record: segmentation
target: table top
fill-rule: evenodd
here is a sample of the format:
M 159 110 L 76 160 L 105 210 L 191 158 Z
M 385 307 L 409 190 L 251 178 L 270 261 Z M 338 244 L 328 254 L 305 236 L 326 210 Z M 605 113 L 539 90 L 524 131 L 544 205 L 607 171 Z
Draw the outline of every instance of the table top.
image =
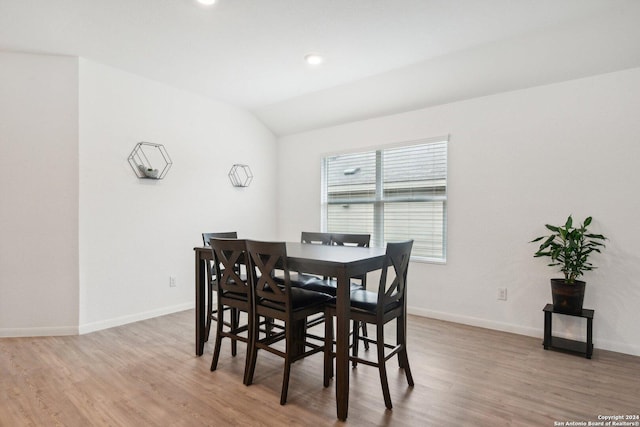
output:
M 286 242 L 288 267 L 293 270 L 307 273 L 325 275 L 335 277 L 339 270 L 345 270 L 353 277 L 382 268 L 386 252 L 386 248 L 369 248 L 350 246 L 324 245 L 308 244 L 297 242 Z M 211 247 L 195 247 L 196 253 L 200 259 L 212 259 Z
M 384 256 L 386 251 L 384 248 L 368 248 L 349 246 L 323 245 L 309 244 L 294 242 L 287 242 L 287 255 L 289 259 L 294 258 L 298 258 L 308 260 L 315 260 L 333 263 L 338 263 L 342 264 L 356 262 Z
M 286 242 L 288 258 L 321 261 L 338 264 L 346 264 L 360 261 L 373 259 L 385 256 L 386 248 L 369 248 L 350 246 L 324 245 L 320 245 L 295 242 Z M 195 251 L 211 251 L 211 248 L 207 246 L 194 247 Z

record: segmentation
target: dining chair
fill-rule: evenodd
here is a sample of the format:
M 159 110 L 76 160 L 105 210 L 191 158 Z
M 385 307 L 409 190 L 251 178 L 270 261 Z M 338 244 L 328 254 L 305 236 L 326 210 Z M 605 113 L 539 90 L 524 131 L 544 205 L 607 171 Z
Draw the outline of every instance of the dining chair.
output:
M 359 234 L 331 233 L 331 244 L 341 246 L 348 246 L 369 247 L 371 234 Z
M 214 306 L 213 296 L 216 291 L 217 286 L 216 283 L 216 272 L 213 262 L 207 262 L 206 266 L 207 286 L 207 312 L 204 338 L 207 342 L 210 334 L 211 322 L 213 321 L 217 321 L 218 317 L 217 309 Z M 213 238 L 228 238 L 237 239 L 237 232 L 233 231 L 234 232 L 212 232 L 202 233 L 203 245 L 206 246 L 210 246 L 210 240 Z M 235 356 L 235 343 L 232 347 L 232 352 Z
M 376 326 L 376 338 L 363 337 L 359 338 L 376 345 L 377 351 L 377 360 L 373 361 L 358 357 L 357 350 L 350 358 L 353 362 L 378 367 L 386 408 L 392 409 L 386 369 L 386 361 L 397 355 L 400 368 L 404 369 L 408 384 L 413 387 L 414 383 L 409 364 L 407 352 L 406 326 L 407 306 L 406 294 L 407 290 L 407 274 L 413 240 L 387 244 L 385 259 L 377 292 L 368 291 L 364 289 L 358 290 L 351 293 L 351 306 L 350 317 L 360 322 L 369 323 Z M 329 385 L 329 380 L 333 375 L 333 341 L 329 338 L 333 327 L 333 317 L 336 313 L 335 305 L 327 304 L 325 314 L 325 372 L 324 383 L 325 387 Z M 385 324 L 396 319 L 396 344 L 385 343 L 384 328 Z
M 322 232 L 307 232 L 303 231 L 301 234 L 300 242 L 304 244 L 329 245 L 331 244 L 331 234 Z M 328 278 L 319 276 L 306 274 L 301 272 L 291 274 L 292 286 L 304 287 L 305 283 L 312 282 L 319 280 L 327 279 Z
M 259 317 L 278 319 L 284 323 L 284 331 L 260 338 L 259 328 L 252 328 L 252 337 L 250 363 L 247 378 L 247 386 L 252 383 L 256 365 L 258 350 L 264 350 L 284 358 L 284 370 L 280 402 L 281 406 L 286 404 L 291 365 L 296 361 L 324 350 L 324 337 L 310 334 L 305 327 L 307 317 L 324 311 L 325 303 L 334 299 L 330 295 L 291 286 L 290 273 L 287 264 L 286 244 L 282 242 L 262 242 L 247 240 L 247 246 L 249 270 L 248 274 L 252 285 L 253 295 L 253 322 L 257 325 Z M 281 270 L 282 281 L 275 281 L 275 270 Z M 273 345 L 284 340 L 284 351 Z
M 316 234 L 330 235 L 329 244 L 340 246 L 348 246 L 369 247 L 370 243 L 370 234 L 355 234 L 313 233 Z M 327 293 L 333 296 L 336 296 L 337 282 L 334 278 L 318 278 L 314 276 L 309 276 L 309 280 L 303 280 L 300 286 L 306 289 Z M 360 280 L 360 284 L 352 283 L 351 288 L 352 291 L 360 289 L 366 286 L 366 276 L 354 278 Z M 305 244 L 305 236 L 303 235 L 300 240 Z
M 339 246 L 346 246 L 369 247 L 371 235 L 367 234 L 330 233 L 329 244 Z M 337 282 L 335 278 L 313 278 L 305 276 L 305 280 L 299 285 L 306 289 L 322 292 L 335 296 L 337 292 Z M 359 282 L 351 282 L 350 287 L 351 292 L 363 289 L 366 289 L 366 275 L 355 278 Z M 360 323 L 354 320 L 352 331 L 355 331 L 361 328 L 363 338 L 369 335 L 366 327 L 366 323 Z M 359 334 L 354 334 L 353 349 L 354 354 L 357 354 L 357 347 L 359 344 Z M 309 326 L 313 326 L 319 323 L 317 318 L 309 321 Z M 369 348 L 369 342 L 365 340 L 364 345 L 367 351 Z
M 301 243 L 310 244 L 314 244 L 331 245 L 331 233 L 317 232 L 305 232 L 304 230 L 301 234 Z
M 251 343 L 255 324 L 251 321 L 253 317 L 252 293 L 250 285 L 246 277 L 242 277 L 238 266 L 246 262 L 246 241 L 238 239 L 222 239 L 210 238 L 210 244 L 213 254 L 216 279 L 217 309 L 218 317 L 214 353 L 210 370 L 216 371 L 219 358 L 222 340 L 226 337 L 231 338 L 232 346 L 238 341 L 245 342 L 247 345 L 243 383 L 247 383 L 248 362 L 251 351 Z M 240 312 L 246 312 L 248 320 L 247 324 L 240 326 L 238 321 Z M 226 308 L 230 308 L 231 317 L 230 322 L 224 322 Z M 247 336 L 241 336 L 245 331 Z M 231 352 L 234 357 L 235 352 Z
M 369 234 L 353 234 L 341 233 L 343 234 L 332 233 L 331 240 L 331 245 L 346 246 L 369 247 L 371 235 Z M 361 323 L 354 320 L 353 323 L 353 331 L 358 331 L 362 328 L 362 336 L 367 337 L 368 333 L 366 323 Z M 357 354 L 359 342 L 359 333 L 354 333 L 353 350 L 354 354 Z M 360 277 L 354 278 L 359 280 L 360 289 L 366 289 L 366 274 Z M 369 341 L 364 340 L 364 344 L 365 350 L 369 350 Z M 352 291 L 354 286 L 352 282 Z

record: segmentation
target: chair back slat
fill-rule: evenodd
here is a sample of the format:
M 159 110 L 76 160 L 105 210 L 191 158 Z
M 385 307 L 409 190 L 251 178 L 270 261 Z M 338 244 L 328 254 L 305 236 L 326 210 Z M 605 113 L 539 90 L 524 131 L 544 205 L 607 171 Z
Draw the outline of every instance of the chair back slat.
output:
M 408 267 L 413 244 L 413 240 L 387 244 L 385 264 L 381 272 L 378 294 L 378 310 L 382 310 L 391 303 L 398 302 L 404 303 L 406 294 L 407 278 Z M 386 283 L 391 279 L 391 283 Z
M 209 240 L 213 253 L 217 283 L 219 292 L 232 292 L 238 294 L 250 295 L 250 289 L 247 280 L 242 278 L 240 272 L 240 265 L 245 262 L 246 256 L 246 241 L 235 239 L 223 239 L 213 238 Z
M 301 232 L 301 243 L 310 244 L 314 244 L 331 245 L 331 233 L 313 232 Z
M 287 265 L 287 260 L 286 243 L 282 242 L 262 242 L 247 240 L 247 247 L 249 266 L 249 274 L 251 278 L 256 298 L 260 298 L 289 306 L 291 304 L 290 275 Z M 274 279 L 276 270 L 284 270 L 284 280 L 279 283 Z
M 210 240 L 216 238 L 233 239 L 237 239 L 237 232 L 233 231 L 234 232 L 214 232 L 202 233 L 202 237 L 204 246 L 210 246 Z M 207 262 L 206 265 L 207 273 L 208 277 L 215 280 L 216 276 L 216 271 L 214 263 Z
M 344 234 L 331 233 L 331 244 L 341 246 L 348 246 L 369 247 L 370 243 L 370 234 Z
M 216 232 L 202 233 L 202 237 L 204 246 L 210 246 L 210 240 L 213 238 L 230 238 L 237 239 L 237 233 L 238 232 L 235 231 L 231 232 Z

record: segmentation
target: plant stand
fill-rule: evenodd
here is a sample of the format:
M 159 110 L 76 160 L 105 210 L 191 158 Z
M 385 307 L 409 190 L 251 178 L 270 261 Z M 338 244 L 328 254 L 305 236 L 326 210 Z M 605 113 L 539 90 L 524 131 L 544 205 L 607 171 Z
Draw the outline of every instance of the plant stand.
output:
M 544 338 L 543 345 L 545 350 L 552 349 L 583 355 L 588 359 L 591 359 L 593 352 L 593 343 L 592 338 L 594 310 L 590 309 L 582 309 L 582 313 L 572 314 L 554 311 L 553 304 L 547 304 L 543 310 L 545 314 L 544 331 Z M 585 318 L 587 321 L 587 339 L 586 343 L 584 342 L 566 339 L 552 336 L 552 314 L 558 314 Z

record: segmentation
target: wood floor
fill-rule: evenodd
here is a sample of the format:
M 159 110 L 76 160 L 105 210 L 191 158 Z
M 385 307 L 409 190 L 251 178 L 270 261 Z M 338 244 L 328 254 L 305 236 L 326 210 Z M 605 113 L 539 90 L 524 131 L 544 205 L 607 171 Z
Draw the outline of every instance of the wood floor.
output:
M 260 352 L 253 386 L 242 385 L 245 346 L 240 344 L 237 358 L 230 357 L 229 344 L 225 343 L 217 372 L 209 372 L 213 340 L 206 344 L 204 357 L 194 356 L 193 310 L 75 337 L 13 338 L 0 339 L 0 426 L 232 426 L 337 425 L 333 382 L 328 389 L 322 388 L 322 354 L 295 363 L 292 370 L 287 406 L 278 405 L 282 376 L 282 359 L 264 352 Z M 632 415 L 640 413 L 640 358 L 601 350 L 596 347 L 592 360 L 557 352 L 543 350 L 540 339 L 527 337 L 418 317 L 409 317 L 409 355 L 416 386 L 409 389 L 395 359 L 388 362 L 393 411 L 385 410 L 377 369 L 361 365 L 351 371 L 351 388 L 348 426 L 555 426 L 554 422 L 598 421 L 598 415 Z

